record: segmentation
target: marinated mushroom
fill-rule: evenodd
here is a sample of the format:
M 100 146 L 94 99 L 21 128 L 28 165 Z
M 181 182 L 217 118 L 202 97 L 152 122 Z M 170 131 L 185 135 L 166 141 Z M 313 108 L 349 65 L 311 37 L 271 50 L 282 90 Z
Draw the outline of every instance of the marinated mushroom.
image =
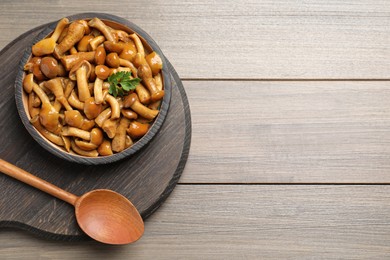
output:
M 40 122 L 47 130 L 53 133 L 58 134 L 61 129 L 61 125 L 59 121 L 59 114 L 57 110 L 53 107 L 47 95 L 39 85 L 33 81 L 33 77 L 31 73 L 25 77 L 23 83 L 24 89 L 31 90 L 35 92 L 35 93 L 40 99 L 42 103 L 42 106 L 39 112 L 39 116 Z
M 117 126 L 118 128 L 119 119 L 108 119 L 106 120 L 105 120 L 102 126 L 103 131 L 105 132 L 110 139 L 113 139 L 115 137 Z
M 71 70 L 69 74 L 69 78 L 72 80 L 77 80 L 77 84 L 79 100 L 83 102 L 89 98 L 91 97 L 88 85 L 88 79 L 90 75 L 92 69 L 91 65 L 88 61 L 84 60 L 82 60 L 82 61 L 76 64 Z
M 110 141 L 106 139 L 104 139 L 100 146 L 97 149 L 97 150 L 99 154 L 100 155 L 105 156 L 112 155 L 113 153 L 111 146 L 111 141 Z
M 120 119 L 118 127 L 116 129 L 116 133 L 112 141 L 112 150 L 115 152 L 120 152 L 125 149 L 126 145 L 126 131 L 129 126 L 130 122 L 130 120 L 124 117 Z
M 119 103 L 116 98 L 107 93 L 107 91 L 105 91 L 104 97 L 105 95 L 104 101 L 108 103 L 110 105 L 111 109 L 111 119 L 116 119 L 120 117 L 120 107 Z
M 149 129 L 149 124 L 145 123 L 141 123 L 137 121 L 132 121 L 129 125 L 128 129 L 126 130 L 130 137 L 134 139 L 137 139 L 145 135 Z
M 49 141 L 70 153 L 75 153 L 84 156 L 105 156 L 118 153 L 133 145 L 133 139 L 137 140 L 147 133 L 154 119 L 158 114 L 164 91 L 163 81 L 161 77 L 162 62 L 160 56 L 149 47 L 145 48 L 142 40 L 136 33 L 119 30 L 108 25 L 98 18 L 70 22 L 65 18 L 59 21 L 52 35 L 34 45 L 32 57 L 28 60 L 24 67 L 26 73 L 23 83 L 24 90 L 27 95 L 27 108 L 31 118 L 31 124 Z
M 133 39 L 133 40 L 137 49 L 137 51 L 140 55 L 144 57 L 145 56 L 145 52 L 144 47 L 141 40 L 137 34 L 134 33 L 129 36 Z
M 67 125 L 81 129 L 87 131 L 91 130 L 95 125 L 95 124 L 94 120 L 89 120 L 82 115 L 79 110 L 73 110 L 69 111 L 65 111 L 64 114 L 64 120 Z
M 152 78 L 152 73 L 150 68 L 149 66 L 144 64 L 138 67 L 138 74 L 141 78 L 143 83 L 144 83 L 151 93 L 151 100 L 154 101 L 161 100 L 164 95 L 164 90 L 159 90 L 155 81 L 153 77 Z
M 103 127 L 103 123 L 108 119 L 111 117 L 111 108 L 107 108 L 101 112 L 95 119 L 95 123 L 100 127 L 102 128 Z
M 75 144 L 81 149 L 86 151 L 90 151 L 98 148 L 99 146 L 103 141 L 103 133 L 101 129 L 99 128 L 93 128 L 91 131 L 90 135 L 90 139 L 89 142 L 83 141 L 85 140 L 75 139 Z
M 139 102 L 136 94 L 134 93 L 125 98 L 123 105 L 126 108 L 130 108 L 134 111 L 139 115 L 147 119 L 151 120 L 155 118 L 159 112 L 158 110 L 153 110 L 145 106 L 141 103 Z
M 96 151 L 98 150 L 94 150 L 88 151 L 84 150 L 77 146 L 74 140 L 71 140 L 71 147 L 73 151 L 80 155 L 90 157 L 96 157 L 100 154 Z
M 80 41 L 78 42 L 77 47 L 77 51 L 80 52 L 85 52 L 89 50 L 89 44 L 95 37 L 92 35 L 90 35 L 86 34 L 88 35 L 84 35 Z
M 57 41 L 65 27 L 68 25 L 69 21 L 67 18 L 63 18 L 58 22 L 54 31 L 51 37 L 43 39 L 38 42 L 32 46 L 32 54 L 35 56 L 41 56 L 49 54 L 52 54 L 55 49 Z
M 80 101 L 75 91 L 76 90 L 72 90 L 70 96 L 68 98 L 68 102 L 72 107 L 77 109 L 81 111 L 85 110 L 84 109 L 84 103 Z
M 55 96 L 58 101 L 63 105 L 66 110 L 73 110 L 73 109 L 69 104 L 67 100 L 64 95 L 64 90 L 62 84 L 62 78 L 57 77 L 57 78 L 52 79 L 44 82 L 44 86 L 50 90 Z
M 87 118 L 90 119 L 95 119 L 101 112 L 103 108 L 102 104 L 97 104 L 95 101 L 94 97 L 90 97 L 86 99 L 84 103 L 84 109 L 83 111 Z
M 97 36 L 89 42 L 89 48 L 87 49 L 92 50 L 96 50 L 100 44 L 101 44 L 106 40 L 104 36 L 102 35 L 98 35 L 100 36 Z
M 41 124 L 39 119 L 39 115 L 37 115 L 30 119 L 31 124 L 42 134 L 42 135 L 55 144 L 60 146 L 64 146 L 64 144 L 63 139 L 59 136 L 49 131 L 44 127 Z
M 153 51 L 152 53 L 148 54 L 145 58 L 145 59 L 149 66 L 152 72 L 153 76 L 157 75 L 161 70 L 162 68 L 162 62 L 161 58 L 157 53 Z
M 100 19 L 95 17 L 96 18 L 91 19 L 88 23 L 89 26 L 97 29 L 104 35 L 106 39 L 112 42 L 116 42 L 116 40 L 115 38 L 108 27 L 108 26 L 105 25 Z
M 59 71 L 60 69 L 58 65 L 58 61 L 54 58 L 50 56 L 45 56 L 47 57 L 43 57 L 40 64 L 40 69 L 43 74 L 48 78 L 50 79 L 54 78 L 58 75 L 60 71 Z
M 94 61 L 95 57 L 95 51 L 91 51 L 87 52 L 79 52 L 75 54 L 67 55 L 61 57 L 61 62 L 67 71 L 70 71 L 74 65 L 75 66 L 78 63 L 84 60 L 85 60 L 91 63 L 92 62 Z
M 69 26 L 67 33 L 64 38 L 59 44 L 55 46 L 54 51 L 53 53 L 56 58 L 58 58 L 62 57 L 64 53 L 72 48 L 77 43 L 81 40 L 84 35 L 85 31 L 85 28 L 82 22 L 78 21 L 73 21 Z

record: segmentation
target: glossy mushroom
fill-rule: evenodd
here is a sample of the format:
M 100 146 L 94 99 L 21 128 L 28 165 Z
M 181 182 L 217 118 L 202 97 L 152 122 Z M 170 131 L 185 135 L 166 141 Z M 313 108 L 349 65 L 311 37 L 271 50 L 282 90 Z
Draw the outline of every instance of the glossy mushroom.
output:
M 151 93 L 151 99 L 152 101 L 156 101 L 162 99 L 164 95 L 164 90 L 160 90 L 157 85 L 153 77 L 152 78 L 152 73 L 150 67 L 147 65 L 142 65 L 138 67 L 138 75 L 142 80 L 143 84 L 148 88 Z
M 83 24 L 79 21 L 73 21 L 69 26 L 67 33 L 64 38 L 59 44 L 55 46 L 54 51 L 53 53 L 56 58 L 58 58 L 62 57 L 65 52 L 72 48 L 75 44 L 81 40 L 84 35 L 85 31 L 85 28 Z
M 69 74 L 69 78 L 72 80 L 77 80 L 77 84 L 79 100 L 82 102 L 86 101 L 87 99 L 91 97 L 88 85 L 88 79 L 90 75 L 92 69 L 91 65 L 88 61 L 84 60 L 82 60 L 82 61 L 76 64 L 71 70 Z
M 90 97 L 86 99 L 84 103 L 84 110 L 83 108 L 84 113 L 88 119 L 95 119 L 101 112 L 103 108 L 102 104 L 97 104 L 94 97 Z
M 53 53 L 54 49 L 55 51 L 56 43 L 57 41 L 65 27 L 68 25 L 69 21 L 67 18 L 63 18 L 58 22 L 54 31 L 51 37 L 43 39 L 38 42 L 32 46 L 32 54 L 35 56 L 42 56 Z
M 39 119 L 39 115 L 36 115 L 30 119 L 30 123 L 46 138 L 55 144 L 60 146 L 64 146 L 64 144 L 63 140 L 60 136 L 53 133 L 49 131 L 44 127 L 41 124 Z
M 103 141 L 103 133 L 101 129 L 99 128 L 93 128 L 91 131 L 90 135 L 90 139 L 89 142 L 84 141 L 79 139 L 75 139 L 75 143 L 79 148 L 84 150 L 86 151 L 90 151 L 98 148 Z
M 65 111 L 64 114 L 64 120 L 67 125 L 81 129 L 86 131 L 90 131 L 95 125 L 95 124 L 94 120 L 89 120 L 82 115 L 79 110 L 73 110 L 69 111 Z
M 127 132 L 131 138 L 136 139 L 138 139 L 145 135 L 149 129 L 149 127 L 150 125 L 146 123 L 141 123 L 137 121 L 132 121 L 129 125 Z
M 116 133 L 112 141 L 112 150 L 115 152 L 119 152 L 123 151 L 126 147 L 126 131 L 129 126 L 130 122 L 130 120 L 124 117 L 120 119 L 118 127 L 116 129 Z
M 151 120 L 155 118 L 159 112 L 158 110 L 153 110 L 145 106 L 141 103 L 138 100 L 137 94 L 133 93 L 129 95 L 128 95 L 123 102 L 123 107 L 127 108 L 131 108 L 134 111 L 139 115 L 147 119 Z
M 73 109 L 69 104 L 67 100 L 64 95 L 64 90 L 62 84 L 62 78 L 57 77 L 57 78 L 52 79 L 44 82 L 44 86 L 50 90 L 55 96 L 58 101 L 63 105 L 66 110 L 73 110 Z
M 41 109 L 39 115 L 40 123 L 49 131 L 58 134 L 61 129 L 61 125 L 59 121 L 59 114 L 57 110 L 53 107 L 47 95 L 38 84 L 33 81 L 33 76 L 30 72 L 30 74 L 26 75 L 23 83 L 24 89 L 33 90 L 40 99 L 42 103 Z
M 96 18 L 91 19 L 88 23 L 89 26 L 97 29 L 102 33 L 107 40 L 113 42 L 117 42 L 115 38 L 111 32 L 108 26 L 103 23 L 99 18 L 95 17 Z
M 111 146 L 111 142 L 109 141 L 110 140 L 104 139 L 100 146 L 97 149 L 98 153 L 103 156 L 105 156 L 112 155 L 113 153 Z
M 73 91 L 72 89 L 71 93 L 68 98 L 68 103 L 73 107 L 79 110 L 83 111 L 84 109 L 84 102 L 81 102 L 78 97 L 74 89 Z
M 79 52 L 75 54 L 67 55 L 61 57 L 61 62 L 67 71 L 69 71 L 73 68 L 72 67 L 83 60 L 85 60 L 89 62 L 93 62 L 95 58 L 95 51 L 91 51 L 87 52 Z
M 162 61 L 160 56 L 155 52 L 153 51 L 145 57 L 145 59 L 149 66 L 151 70 L 153 76 L 157 75 L 161 70 L 163 65 L 162 66 Z

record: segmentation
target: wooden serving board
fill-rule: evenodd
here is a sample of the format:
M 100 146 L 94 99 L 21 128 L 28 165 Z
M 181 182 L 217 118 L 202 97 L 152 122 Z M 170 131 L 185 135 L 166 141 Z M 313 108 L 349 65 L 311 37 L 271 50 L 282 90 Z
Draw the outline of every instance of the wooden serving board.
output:
M 1 88 L 0 103 L 0 115 L 1 133 L 0 158 L 10 162 L 49 182 L 54 184 L 76 195 L 81 195 L 93 189 L 103 188 L 115 190 L 130 199 L 140 212 L 144 219 L 151 215 L 164 201 L 174 188 L 184 168 L 188 155 L 191 138 L 191 122 L 189 104 L 182 84 L 173 67 L 169 64 L 173 86 L 172 91 L 171 102 L 167 116 L 159 132 L 147 146 L 130 158 L 116 163 L 97 166 L 89 166 L 71 163 L 60 159 L 45 150 L 30 136 L 20 120 L 16 107 L 14 95 L 14 83 L 19 62 L 26 48 L 41 31 L 53 23 L 49 23 L 33 29 L 20 36 L 4 48 L 0 53 L 0 84 Z M 74 207 L 0 173 L 0 227 L 15 227 L 24 229 L 51 239 L 66 240 L 78 240 L 88 238 L 78 226 L 74 216 Z

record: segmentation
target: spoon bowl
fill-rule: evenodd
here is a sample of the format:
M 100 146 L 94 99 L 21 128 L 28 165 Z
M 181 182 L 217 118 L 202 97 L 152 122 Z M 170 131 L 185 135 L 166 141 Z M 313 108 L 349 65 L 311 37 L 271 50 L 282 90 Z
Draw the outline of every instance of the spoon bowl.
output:
M 135 206 L 124 196 L 111 190 L 103 189 L 92 190 L 79 197 L 37 177 L 10 163 L 0 159 L 0 171 L 9 176 L 45 192 L 74 206 L 75 210 L 76 219 L 81 229 L 89 236 L 97 241 L 108 244 L 113 244 L 120 245 L 132 243 L 138 240 L 144 234 L 144 224 L 143 220 Z
M 75 208 L 76 218 L 79 225 L 82 230 L 91 237 L 96 240 L 105 243 L 108 241 L 112 244 L 126 244 L 131 243 L 139 239 L 142 235 L 144 231 L 144 227 L 142 219 L 134 205 L 122 195 L 110 190 L 101 189 L 91 191 L 83 195 L 76 201 Z

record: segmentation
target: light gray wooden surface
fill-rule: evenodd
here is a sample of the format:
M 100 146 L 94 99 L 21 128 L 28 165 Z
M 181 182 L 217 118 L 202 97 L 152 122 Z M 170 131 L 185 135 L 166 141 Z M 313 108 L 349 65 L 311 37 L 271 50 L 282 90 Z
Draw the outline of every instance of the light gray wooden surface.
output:
M 318 0 L 304 1 L 283 0 L 273 1 L 96 1 L 87 0 L 49 1 L 1 0 L 0 5 L 0 49 L 21 34 L 39 25 L 59 19 L 64 16 L 82 12 L 107 12 L 130 20 L 144 29 L 156 40 L 181 77 L 191 106 L 193 130 L 192 144 L 188 161 L 179 184 L 163 206 L 146 223 L 146 235 L 136 244 L 123 247 L 110 247 L 93 242 L 69 243 L 45 240 L 19 230 L 0 229 L 0 259 L 390 259 L 390 251 L 390 101 L 390 3 L 386 1 L 322 1 Z

